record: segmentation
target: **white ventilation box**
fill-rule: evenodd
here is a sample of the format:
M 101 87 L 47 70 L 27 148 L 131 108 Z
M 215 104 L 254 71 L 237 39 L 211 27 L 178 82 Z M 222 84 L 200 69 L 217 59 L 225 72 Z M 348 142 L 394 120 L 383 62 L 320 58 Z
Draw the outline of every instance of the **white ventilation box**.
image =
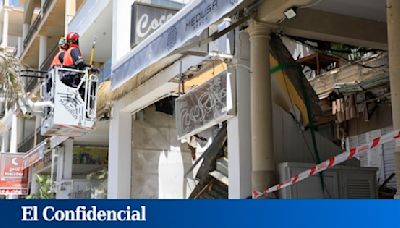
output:
M 279 193 L 280 198 L 286 199 L 309 198 L 356 198 L 360 199 L 377 198 L 377 190 L 376 173 L 377 169 L 375 168 L 337 166 L 323 172 L 324 188 L 324 192 L 322 189 L 321 177 L 318 174 L 302 181 L 301 181 L 294 185 L 281 190 Z M 312 164 L 300 163 L 281 163 L 278 168 L 279 170 L 279 178 L 281 182 L 290 178 L 312 167 Z
M 367 152 L 356 158 L 360 160 L 360 167 L 378 167 L 377 176 L 377 180 L 378 184 L 381 184 L 395 172 L 395 161 L 394 156 L 395 146 L 395 142 L 390 142 L 379 146 L 374 149 Z M 360 146 L 366 143 L 372 141 L 376 137 L 387 134 L 393 131 L 392 127 L 391 127 L 370 131 L 366 133 L 354 136 L 348 137 L 346 140 L 346 147 L 348 151 L 352 147 Z M 387 182 L 385 187 L 396 188 L 396 178 L 392 178 L 388 183 Z

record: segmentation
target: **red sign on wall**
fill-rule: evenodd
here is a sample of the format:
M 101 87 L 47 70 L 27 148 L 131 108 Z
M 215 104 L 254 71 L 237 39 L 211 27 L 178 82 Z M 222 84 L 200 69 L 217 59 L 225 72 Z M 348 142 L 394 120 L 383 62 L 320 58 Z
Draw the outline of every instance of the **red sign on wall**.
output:
M 0 153 L 0 195 L 28 195 L 28 169 L 25 169 L 24 164 L 24 154 Z

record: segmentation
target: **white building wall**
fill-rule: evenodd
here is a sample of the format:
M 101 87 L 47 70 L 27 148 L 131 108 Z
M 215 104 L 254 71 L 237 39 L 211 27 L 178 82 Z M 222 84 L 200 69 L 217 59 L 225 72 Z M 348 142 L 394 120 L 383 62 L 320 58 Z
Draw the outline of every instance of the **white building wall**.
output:
M 129 0 L 123 1 L 117 0 L 113 0 L 113 8 L 112 31 L 113 34 L 112 39 L 112 67 L 130 51 L 130 37 L 131 29 L 130 31 L 131 23 L 131 6 L 135 0 Z
M 81 35 L 85 34 L 90 26 L 94 23 L 96 23 L 96 20 L 104 10 L 107 7 L 112 7 L 112 4 L 110 4 L 111 0 L 86 0 L 84 4 L 79 10 L 76 14 L 76 15 L 68 25 L 68 32 L 76 32 Z M 128 2 L 130 1 L 125 1 Z
M 160 112 L 156 112 L 154 106 L 151 106 L 140 113 L 136 114 L 136 120 L 133 121 L 132 132 L 132 163 L 131 198 L 180 199 L 186 198 L 190 194 L 187 181 L 184 177 L 185 172 L 192 166 L 192 158 L 187 144 L 181 144 L 177 139 L 175 123 L 175 117 Z

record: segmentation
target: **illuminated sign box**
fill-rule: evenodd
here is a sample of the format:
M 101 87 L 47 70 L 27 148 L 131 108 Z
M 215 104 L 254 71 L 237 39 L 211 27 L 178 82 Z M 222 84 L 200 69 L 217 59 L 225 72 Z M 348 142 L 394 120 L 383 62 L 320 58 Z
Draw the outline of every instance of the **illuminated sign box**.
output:
M 24 154 L 12 153 L 0 153 L 0 195 L 28 195 L 28 169 L 25 169 L 24 164 Z
M 142 41 L 146 38 L 157 29 L 174 15 L 178 10 L 170 8 L 152 5 L 145 4 L 145 3 L 136 2 L 132 5 L 131 28 L 131 47 L 133 47 Z

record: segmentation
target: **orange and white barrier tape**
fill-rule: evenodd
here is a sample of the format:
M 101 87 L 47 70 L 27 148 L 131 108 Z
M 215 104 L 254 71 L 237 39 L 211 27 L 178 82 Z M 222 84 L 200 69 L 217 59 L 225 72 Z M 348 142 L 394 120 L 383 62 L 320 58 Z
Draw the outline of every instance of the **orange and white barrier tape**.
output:
M 300 174 L 296 175 L 291 178 L 286 180 L 281 183 L 269 188 L 263 192 L 255 191 L 254 190 L 252 194 L 254 199 L 261 197 L 261 196 L 270 194 L 279 190 L 285 188 L 314 175 L 334 166 L 343 162 L 351 159 L 356 156 L 364 153 L 381 145 L 394 141 L 400 141 L 400 130 L 396 130 L 383 136 L 378 137 L 374 139 L 369 143 L 356 147 L 351 148 L 349 151 L 344 152 L 321 163 L 312 167 L 312 168 L 300 173 Z

